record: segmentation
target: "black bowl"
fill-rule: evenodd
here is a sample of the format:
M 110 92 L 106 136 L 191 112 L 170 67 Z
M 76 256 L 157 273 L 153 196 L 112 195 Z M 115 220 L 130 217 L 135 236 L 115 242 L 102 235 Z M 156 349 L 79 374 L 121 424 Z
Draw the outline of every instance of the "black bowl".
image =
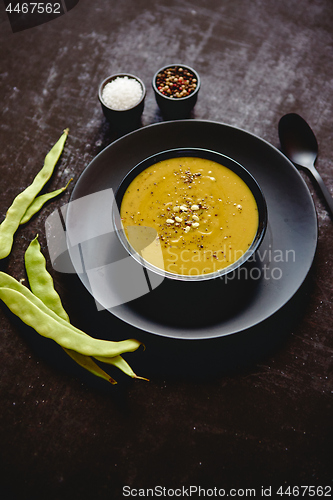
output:
M 146 89 L 144 83 L 136 76 L 126 73 L 119 73 L 110 76 L 103 80 L 103 81 L 100 85 L 98 95 L 104 115 L 114 129 L 122 131 L 130 131 L 140 124 L 141 116 L 144 109 L 144 102 L 146 94 Z M 102 93 L 105 86 L 110 82 L 119 77 L 126 77 L 134 79 L 141 85 L 142 91 L 142 98 L 133 106 L 123 110 L 114 109 L 107 105 L 103 99 Z
M 164 118 L 172 120 L 173 119 L 179 119 L 188 118 L 197 101 L 198 93 L 200 89 L 201 83 L 199 74 L 189 66 L 180 64 L 169 64 L 159 69 L 155 74 L 152 81 L 152 86 L 155 94 L 155 98 L 158 105 Z M 185 97 L 170 97 L 162 93 L 158 90 L 156 81 L 159 74 L 169 68 L 177 68 L 184 68 L 194 75 L 197 81 L 195 90 Z
M 241 266 L 247 263 L 249 260 L 258 249 L 264 237 L 267 225 L 267 210 L 265 198 L 260 187 L 254 178 L 241 164 L 230 158 L 220 153 L 205 149 L 197 148 L 178 148 L 164 151 L 151 156 L 142 161 L 133 168 L 124 178 L 120 184 L 115 194 L 116 208 L 113 212 L 113 219 L 116 232 L 122 244 L 130 255 L 145 268 L 150 271 L 165 278 L 186 282 L 201 282 L 209 280 L 214 280 L 232 274 Z M 181 157 L 185 156 L 202 158 L 217 162 L 233 171 L 244 181 L 251 191 L 256 201 L 259 218 L 257 232 L 248 250 L 235 262 L 229 266 L 212 273 L 199 275 L 184 275 L 174 274 L 156 267 L 144 260 L 130 244 L 125 234 L 120 217 L 120 208 L 122 200 L 127 188 L 134 178 L 141 172 L 150 166 L 156 163 L 170 158 Z M 149 238 L 148 232 L 146 237 Z

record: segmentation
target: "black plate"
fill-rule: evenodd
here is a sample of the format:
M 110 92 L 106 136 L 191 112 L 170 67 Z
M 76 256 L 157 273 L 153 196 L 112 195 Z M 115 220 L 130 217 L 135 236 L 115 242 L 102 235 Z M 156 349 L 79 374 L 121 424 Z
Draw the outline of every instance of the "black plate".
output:
M 279 310 L 296 292 L 304 280 L 312 264 L 317 244 L 317 219 L 314 205 L 306 184 L 292 163 L 277 149 L 265 141 L 243 130 L 222 123 L 194 120 L 182 120 L 156 124 L 142 128 L 123 137 L 108 146 L 89 164 L 80 177 L 73 191 L 66 218 L 67 235 L 71 244 L 69 251 L 74 268 L 85 286 L 95 298 L 98 307 L 108 309 L 111 313 L 134 327 L 156 334 L 169 337 L 188 339 L 212 338 L 231 334 L 247 329 L 263 321 Z M 139 162 L 151 155 L 164 150 L 178 147 L 196 147 L 214 150 L 233 158 L 244 166 L 256 178 L 266 198 L 268 214 L 268 226 L 265 237 L 255 261 L 241 275 L 226 283 L 221 280 L 198 292 L 170 288 L 167 280 L 157 283 L 148 280 L 148 286 L 153 290 L 139 298 L 122 304 L 123 297 L 133 293 L 137 298 L 140 293 L 135 290 L 137 275 L 135 270 L 131 270 L 131 279 L 122 280 L 122 270 L 129 265 L 119 266 L 116 274 L 111 263 L 129 262 L 119 248 L 119 241 L 115 238 L 111 218 L 111 189 L 115 192 L 124 175 Z M 94 278 L 103 275 L 102 281 Z

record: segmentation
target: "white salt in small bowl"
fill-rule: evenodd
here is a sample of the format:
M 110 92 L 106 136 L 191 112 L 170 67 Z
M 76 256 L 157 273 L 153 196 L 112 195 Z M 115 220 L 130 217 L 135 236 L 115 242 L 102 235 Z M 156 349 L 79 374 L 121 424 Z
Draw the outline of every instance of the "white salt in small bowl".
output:
M 121 131 L 128 131 L 133 129 L 140 124 L 141 117 L 144 107 L 144 102 L 146 94 L 146 89 L 144 83 L 136 76 L 126 73 L 119 73 L 108 77 L 100 84 L 98 96 L 104 115 L 114 129 Z

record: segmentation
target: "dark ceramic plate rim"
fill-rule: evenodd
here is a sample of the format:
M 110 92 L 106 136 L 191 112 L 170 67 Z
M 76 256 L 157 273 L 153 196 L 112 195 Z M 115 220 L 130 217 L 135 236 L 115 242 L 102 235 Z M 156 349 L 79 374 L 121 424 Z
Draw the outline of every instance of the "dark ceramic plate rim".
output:
M 282 271 L 282 280 L 259 280 L 256 294 L 248 305 L 230 318 L 206 327 L 169 326 L 133 311 L 130 307 L 130 303 L 110 309 L 111 314 L 136 328 L 162 336 L 185 339 L 204 339 L 220 337 L 246 330 L 262 322 L 278 311 L 292 298 L 304 281 L 311 267 L 316 252 L 318 233 L 317 218 L 313 200 L 305 182 L 300 174 L 290 161 L 276 148 L 266 141 L 244 130 L 227 124 L 205 120 L 179 120 L 153 124 L 130 133 L 112 143 L 94 158 L 81 174 L 71 195 L 71 201 L 108 187 L 116 189 L 125 173 L 137 163 L 148 156 L 165 149 L 180 147 L 202 147 L 215 150 L 233 158 L 244 166 L 257 179 L 266 199 L 268 211 L 268 228 L 264 239 L 266 255 L 276 252 L 291 251 L 295 245 L 295 261 L 284 261 L 280 264 Z M 69 205 L 66 220 L 66 226 L 69 233 L 75 222 Z M 87 276 L 75 269 L 85 287 L 91 293 Z M 83 216 L 89 212 L 89 207 L 85 207 Z M 75 268 L 75 263 L 69 247 L 69 253 Z

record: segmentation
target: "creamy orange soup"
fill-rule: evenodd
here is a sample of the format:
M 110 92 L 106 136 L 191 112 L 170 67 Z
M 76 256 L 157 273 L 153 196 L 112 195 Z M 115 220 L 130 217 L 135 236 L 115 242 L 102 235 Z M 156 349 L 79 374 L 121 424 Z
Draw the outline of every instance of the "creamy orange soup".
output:
M 164 160 L 147 168 L 136 177 L 127 188 L 121 204 L 120 214 L 125 233 L 132 246 L 141 253 L 142 257 L 153 265 L 174 274 L 185 275 L 202 275 L 211 273 L 224 268 L 236 262 L 249 248 L 256 234 L 258 227 L 258 210 L 253 194 L 243 180 L 231 170 L 213 161 L 194 157 L 183 157 Z M 132 235 L 138 234 L 138 227 L 153 229 L 154 241 L 150 242 L 146 248 Z

